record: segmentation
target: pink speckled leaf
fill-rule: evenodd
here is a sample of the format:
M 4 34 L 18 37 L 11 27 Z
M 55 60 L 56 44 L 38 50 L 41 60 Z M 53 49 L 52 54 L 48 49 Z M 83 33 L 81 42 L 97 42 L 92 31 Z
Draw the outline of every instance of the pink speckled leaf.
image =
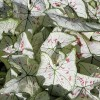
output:
M 97 97 L 96 96 L 92 95 L 92 93 L 89 91 L 92 90 L 94 88 L 94 86 L 96 86 L 100 84 L 100 78 L 96 78 L 96 77 L 90 77 L 90 76 L 86 76 L 86 75 L 79 74 L 78 72 L 77 77 L 76 77 L 76 83 L 74 89 L 71 94 L 69 94 L 69 96 L 70 98 L 76 98 L 79 95 L 81 96 L 83 95 L 83 97 L 89 96 L 90 98 L 92 98 L 92 100 L 99 100 L 99 99 L 96 99 Z M 80 93 L 82 93 L 80 94 Z M 81 94 L 83 94 L 81 95 Z
M 87 18 L 87 15 L 84 2 L 81 0 L 68 0 L 69 6 L 71 6 L 76 12 L 79 17 Z
M 61 60 L 63 61 L 61 61 L 56 65 L 55 63 L 54 65 L 51 59 L 46 53 L 42 53 L 41 58 L 41 62 L 40 67 L 38 71 L 37 76 L 41 76 L 45 78 L 45 81 L 43 85 L 49 86 L 52 85 L 59 85 L 63 87 L 63 88 L 68 90 L 69 91 L 73 89 L 75 83 L 75 79 L 76 77 L 77 71 L 75 63 L 75 49 L 73 49 L 69 55 L 64 59 Z
M 68 1 L 66 0 L 49 0 L 49 1 L 52 6 L 57 8 L 58 7 L 66 7 L 68 5 Z
M 14 45 L 14 46 L 17 51 L 21 51 L 22 53 L 23 54 L 29 56 L 31 58 L 33 58 L 34 53 L 32 51 L 33 49 L 27 37 L 26 33 L 22 33 L 19 37 L 17 41 Z
M 41 47 L 41 51 L 48 53 L 50 57 L 52 54 L 53 54 L 57 47 L 58 46 L 60 46 L 62 49 L 65 45 L 66 46 L 70 44 L 76 40 L 75 37 L 65 33 L 61 32 L 52 32 L 52 34 L 51 32 L 49 36 L 42 45 Z M 69 38 L 70 38 L 70 39 L 69 40 Z

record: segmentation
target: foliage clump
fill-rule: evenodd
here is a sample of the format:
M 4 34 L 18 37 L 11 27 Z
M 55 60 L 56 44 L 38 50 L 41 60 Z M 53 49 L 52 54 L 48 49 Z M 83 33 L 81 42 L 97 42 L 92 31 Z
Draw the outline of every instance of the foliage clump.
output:
M 100 100 L 100 0 L 0 0 L 0 65 L 2 62 L 2 66 L 0 66 L 0 100 Z

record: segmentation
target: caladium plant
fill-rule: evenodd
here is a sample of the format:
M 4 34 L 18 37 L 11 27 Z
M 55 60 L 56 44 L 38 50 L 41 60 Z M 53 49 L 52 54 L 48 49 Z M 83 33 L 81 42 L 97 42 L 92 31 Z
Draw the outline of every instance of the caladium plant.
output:
M 0 100 L 100 100 L 100 0 L 0 0 L 0 65 L 0 81 Z

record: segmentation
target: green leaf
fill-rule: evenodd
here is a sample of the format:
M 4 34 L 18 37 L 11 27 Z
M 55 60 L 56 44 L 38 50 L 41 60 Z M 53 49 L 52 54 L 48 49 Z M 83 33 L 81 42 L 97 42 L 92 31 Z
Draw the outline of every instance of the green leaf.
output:
M 50 100 L 50 96 L 49 96 L 48 92 L 44 91 L 38 94 L 37 95 L 34 100 Z

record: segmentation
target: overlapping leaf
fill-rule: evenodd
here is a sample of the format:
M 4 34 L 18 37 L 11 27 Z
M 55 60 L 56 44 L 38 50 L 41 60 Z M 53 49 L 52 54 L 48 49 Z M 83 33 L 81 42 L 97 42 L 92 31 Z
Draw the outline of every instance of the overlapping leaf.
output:
M 49 86 L 51 85 L 55 86 L 53 85 L 59 85 L 65 89 L 69 91 L 73 89 L 75 83 L 75 79 L 76 77 L 77 71 L 75 63 L 75 50 L 72 50 L 70 54 L 64 59 L 63 58 L 61 62 L 58 62 L 58 64 L 53 64 L 52 60 L 50 58 L 46 53 L 42 53 L 41 56 L 41 62 L 40 67 L 38 71 L 37 76 L 40 76 L 45 78 L 44 81 L 43 85 Z

